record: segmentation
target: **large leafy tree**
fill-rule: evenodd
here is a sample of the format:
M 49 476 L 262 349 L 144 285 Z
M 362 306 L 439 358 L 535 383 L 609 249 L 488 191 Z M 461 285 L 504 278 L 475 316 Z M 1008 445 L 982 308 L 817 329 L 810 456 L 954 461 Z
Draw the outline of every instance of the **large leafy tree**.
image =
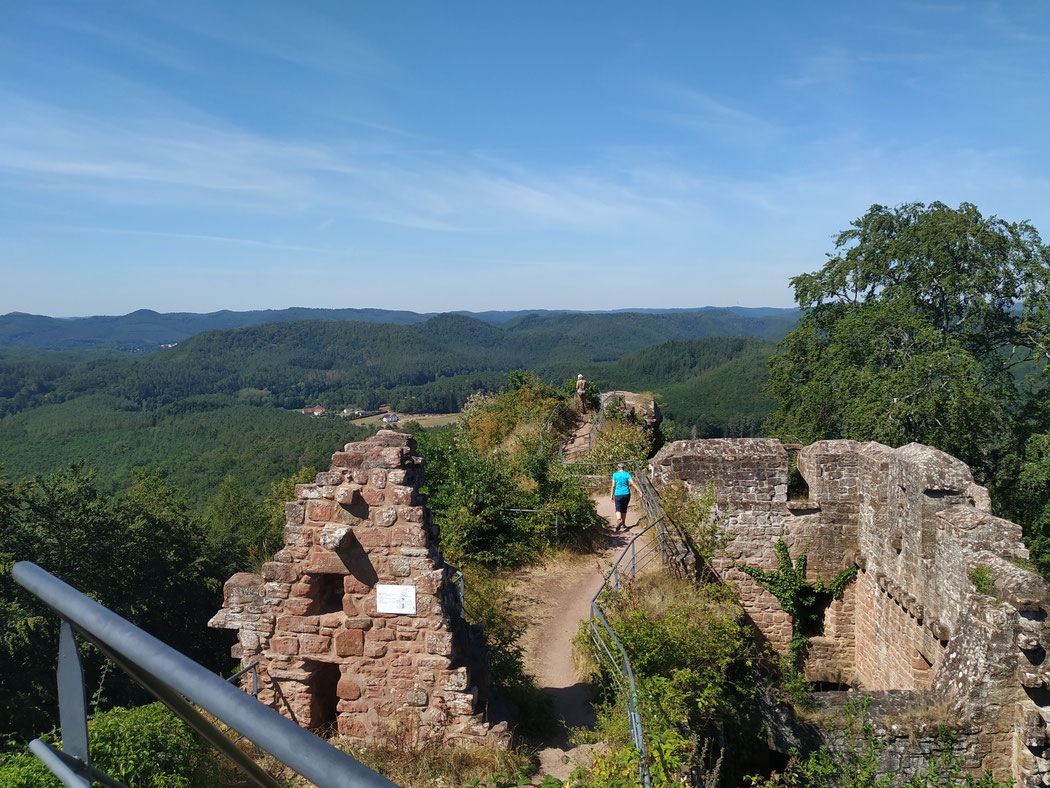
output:
M 806 442 L 827 438 L 878 440 L 895 446 L 914 440 L 936 446 L 967 461 L 987 483 L 994 481 L 997 471 L 1045 421 L 1041 377 L 1048 357 L 1048 280 L 1050 253 L 1032 224 L 983 216 L 974 204 L 962 203 L 957 209 L 938 202 L 905 204 L 892 209 L 876 204 L 837 237 L 834 252 L 821 270 L 791 279 L 802 314 L 797 327 L 782 342 L 771 362 L 769 389 L 778 406 L 766 423 L 766 431 Z

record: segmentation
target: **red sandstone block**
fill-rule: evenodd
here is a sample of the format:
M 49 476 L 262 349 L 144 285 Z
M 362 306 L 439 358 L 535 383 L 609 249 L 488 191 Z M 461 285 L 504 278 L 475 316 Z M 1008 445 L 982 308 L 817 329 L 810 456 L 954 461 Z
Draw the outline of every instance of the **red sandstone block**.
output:
M 277 617 L 276 627 L 278 631 L 312 634 L 316 634 L 318 627 L 318 621 L 316 616 L 306 616 L 286 615 Z
M 387 651 L 386 645 L 376 642 L 368 642 L 364 644 L 364 655 L 368 657 L 377 658 L 381 658 L 386 655 Z
M 333 467 L 353 469 L 359 467 L 364 459 L 363 453 L 355 452 L 334 452 L 331 460 Z
M 388 717 L 394 712 L 394 705 L 392 701 L 381 701 L 374 704 L 374 709 L 379 716 Z
M 425 667 L 443 669 L 447 669 L 451 661 L 445 656 L 434 656 L 426 655 L 416 658 L 416 665 L 421 668 Z
M 339 700 L 336 705 L 337 711 L 352 714 L 363 714 L 369 711 L 370 707 L 367 703 L 359 701 Z
M 293 525 L 289 524 L 284 527 L 284 538 L 286 546 L 294 547 L 295 546 L 309 546 L 312 542 L 311 535 L 308 529 L 301 525 Z
M 361 687 L 348 675 L 344 674 L 340 679 L 337 685 L 336 692 L 339 698 L 351 701 L 357 701 L 361 696 Z
M 410 506 L 416 503 L 415 497 L 416 493 L 415 488 L 406 486 L 396 486 L 392 488 L 390 495 L 391 500 L 394 504 L 404 506 Z
M 381 469 L 376 469 L 371 472 L 370 482 L 373 487 L 377 489 L 383 489 L 386 487 L 388 478 L 388 471 Z
M 299 499 L 320 499 L 320 493 L 316 484 L 295 484 L 295 496 Z
M 329 652 L 331 645 L 331 638 L 323 635 L 307 635 L 305 634 L 300 636 L 300 653 L 306 655 L 323 655 Z
M 380 528 L 355 528 L 354 534 L 361 546 L 367 549 L 378 547 L 385 547 L 390 545 L 390 536 L 388 530 Z
M 342 612 L 345 617 L 352 617 L 357 615 L 358 611 L 352 598 L 348 595 L 344 594 L 342 601 Z
M 379 686 L 367 686 L 364 693 L 366 698 L 381 698 L 385 696 L 385 688 L 380 684 Z
M 391 526 L 396 522 L 398 517 L 397 510 L 391 506 L 387 508 L 381 509 L 372 512 L 372 519 L 375 526 L 382 528 L 387 528 Z
M 390 652 L 397 654 L 406 654 L 410 653 L 411 644 L 407 642 L 394 642 L 390 644 Z
M 421 573 L 415 580 L 415 584 L 418 594 L 429 595 L 436 595 L 443 585 L 445 576 L 444 569 Z
M 344 592 L 347 594 L 367 594 L 371 589 L 371 585 L 361 580 L 354 574 L 350 574 L 344 578 Z
M 452 654 L 452 634 L 448 632 L 440 632 L 436 633 L 429 633 L 426 637 L 426 647 L 428 652 L 432 654 L 447 656 Z
M 364 739 L 366 735 L 366 730 L 364 724 L 350 715 L 340 713 L 337 718 L 337 730 L 340 735 L 348 738 L 357 739 Z
M 286 525 L 301 525 L 304 521 L 304 508 L 301 504 L 294 502 L 289 502 L 285 504 Z
M 374 628 L 367 632 L 364 639 L 374 642 L 387 642 L 395 640 L 396 636 L 393 631 L 385 629 L 376 629 Z
M 329 613 L 321 615 L 319 619 L 319 625 L 322 627 L 337 629 L 341 627 L 345 619 L 343 614 L 339 612 L 335 613 Z
M 418 638 L 418 633 L 415 629 L 403 627 L 399 627 L 397 630 L 397 641 L 414 641 Z
M 325 523 L 329 521 L 333 518 L 335 504 L 328 501 L 316 500 L 312 500 L 307 503 L 306 512 L 306 516 L 309 521 L 321 523 Z
M 376 506 L 385 501 L 386 497 L 385 493 L 381 490 L 376 489 L 372 487 L 366 487 L 361 490 L 361 496 L 366 503 L 370 506 Z
M 300 597 L 290 597 L 283 603 L 283 611 L 294 616 L 305 616 L 314 614 L 318 611 L 320 604 L 319 600 L 315 599 Z
M 425 547 L 427 543 L 427 535 L 423 528 L 415 525 L 394 526 L 392 533 L 390 545 L 395 546 Z
M 350 573 L 350 569 L 337 553 L 318 547 L 313 547 L 302 565 L 304 571 L 314 574 L 335 574 L 346 575 Z
M 424 508 L 421 506 L 398 506 L 397 511 L 398 517 L 405 522 L 420 523 L 424 522 Z
M 275 637 L 270 639 L 270 648 L 277 653 L 284 655 L 294 655 L 298 653 L 299 646 L 299 642 L 298 638 L 292 637 Z
M 342 657 L 349 656 L 362 656 L 364 652 L 364 632 L 360 630 L 339 630 L 335 636 L 335 650 L 337 655 Z

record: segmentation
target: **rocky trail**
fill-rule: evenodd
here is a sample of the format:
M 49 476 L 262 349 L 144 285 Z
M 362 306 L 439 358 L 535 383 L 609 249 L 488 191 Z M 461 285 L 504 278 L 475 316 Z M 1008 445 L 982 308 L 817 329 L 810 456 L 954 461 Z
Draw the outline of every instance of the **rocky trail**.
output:
M 616 532 L 613 505 L 606 488 L 593 494 L 597 513 L 608 522 L 601 547 L 592 554 L 563 556 L 542 566 L 532 567 L 521 572 L 510 584 L 515 609 L 529 624 L 521 643 L 527 670 L 535 676 L 539 687 L 552 698 L 558 724 L 539 752 L 540 768 L 537 781 L 547 774 L 565 780 L 578 763 L 587 761 L 588 753 L 598 744 L 571 748 L 569 741 L 570 728 L 593 727 L 595 718 L 591 702 L 591 686 L 588 680 L 578 675 L 572 642 L 580 627 L 580 623 L 590 617 L 590 602 L 602 584 L 604 573 L 638 530 L 638 522 L 642 514 L 637 501 L 633 501 L 627 516 L 628 531 Z M 579 425 L 573 438 L 567 444 L 566 461 L 570 461 L 568 447 L 582 444 L 584 452 L 591 421 L 587 419 Z

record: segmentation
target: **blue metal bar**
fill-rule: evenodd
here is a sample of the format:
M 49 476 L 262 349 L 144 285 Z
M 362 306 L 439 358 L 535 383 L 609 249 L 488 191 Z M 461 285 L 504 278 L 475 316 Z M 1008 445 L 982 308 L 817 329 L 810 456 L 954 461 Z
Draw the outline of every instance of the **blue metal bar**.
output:
M 226 740 L 228 748 L 223 751 L 231 757 L 230 749 L 239 751 L 190 706 L 195 704 L 236 730 L 310 781 L 323 788 L 372 786 L 390 788 L 395 784 L 325 742 L 160 641 L 131 624 L 32 563 L 23 561 L 12 568 L 13 578 L 74 625 L 76 629 L 177 713 L 199 718 L 190 724 L 206 723 L 215 737 Z M 254 773 L 253 778 L 265 785 L 276 784 L 262 772 L 263 780 Z M 258 770 L 249 757 L 241 752 L 244 759 Z
M 33 739 L 28 746 L 30 751 L 68 788 L 81 788 L 81 786 L 90 786 L 92 781 L 99 782 L 107 788 L 126 788 L 128 787 L 103 772 L 82 762 L 68 753 L 57 749 L 40 739 Z
M 73 630 L 69 622 L 63 619 L 60 625 L 59 647 L 57 673 L 57 681 L 59 712 L 63 752 L 90 768 L 89 746 L 87 724 L 87 704 L 82 665 Z M 90 788 L 90 780 L 83 779 L 80 785 Z

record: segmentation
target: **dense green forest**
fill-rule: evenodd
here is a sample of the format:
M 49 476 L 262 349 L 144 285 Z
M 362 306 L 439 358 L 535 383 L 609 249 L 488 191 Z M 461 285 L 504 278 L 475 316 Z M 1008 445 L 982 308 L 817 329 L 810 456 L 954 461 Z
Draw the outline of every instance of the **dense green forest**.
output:
M 366 436 L 373 427 L 359 427 L 339 416 L 303 417 L 300 408 L 319 404 L 336 413 L 347 407 L 373 409 L 385 404 L 402 414 L 457 412 L 473 393 L 499 390 L 514 369 L 530 368 L 552 383 L 582 372 L 599 387 L 654 391 L 661 397 L 669 434 L 675 437 L 752 435 L 773 404 L 761 393 L 773 344 L 759 337 L 692 337 L 717 328 L 709 314 L 692 313 L 528 316 L 500 328 L 466 316 L 444 315 L 412 325 L 303 321 L 206 332 L 170 349 L 139 357 L 107 350 L 54 351 L 0 348 L 0 450 L 7 473 L 16 478 L 55 471 L 83 458 L 98 474 L 99 487 L 111 492 L 131 485 L 136 467 L 159 471 L 200 510 L 221 478 L 233 474 L 252 495 L 261 495 L 272 481 L 305 466 L 322 467 L 336 446 Z M 741 316 L 737 326 L 776 336 L 778 324 Z

